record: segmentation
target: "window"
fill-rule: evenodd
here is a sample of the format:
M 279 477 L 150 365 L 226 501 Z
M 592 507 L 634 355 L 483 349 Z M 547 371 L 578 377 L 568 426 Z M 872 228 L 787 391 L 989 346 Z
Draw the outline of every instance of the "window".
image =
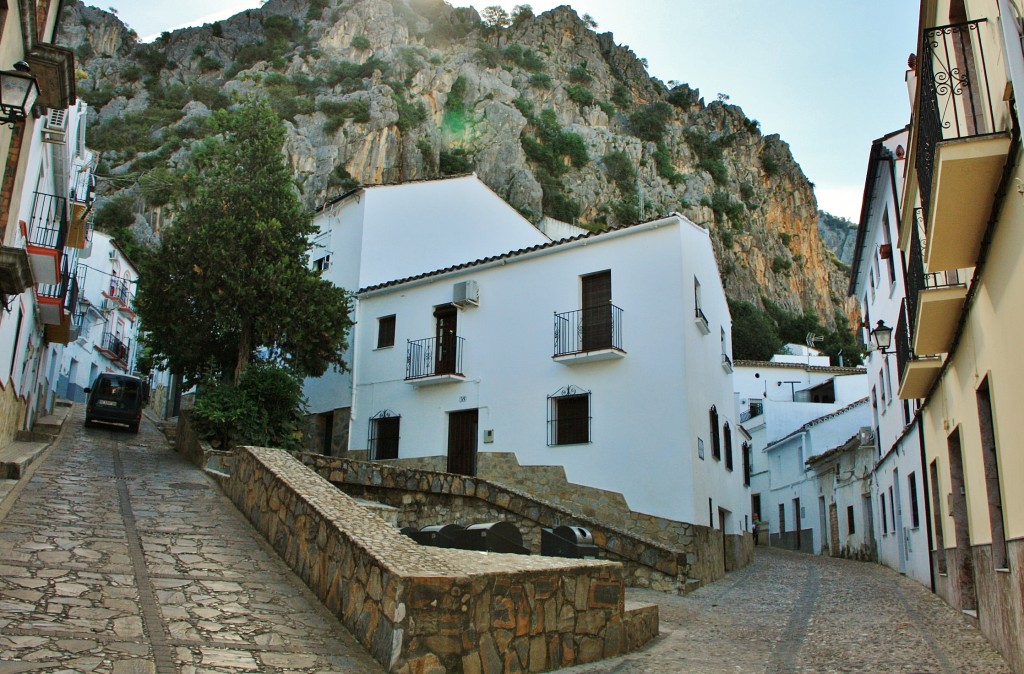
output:
M 887 403 L 886 389 L 885 382 L 885 369 L 883 368 L 879 370 L 879 378 L 880 386 L 879 384 L 880 395 L 882 407 L 885 408 Z
M 920 526 L 918 499 L 916 480 L 916 475 L 912 472 L 907 475 L 909 494 L 912 526 L 916 529 Z
M 702 309 L 701 285 L 698 279 L 694 276 L 695 321 L 701 332 L 705 335 L 709 334 L 710 329 L 708 320 Z
M 591 439 L 590 428 L 590 393 L 574 386 L 567 386 L 548 398 L 548 446 L 589 443 Z
M 783 502 L 778 505 L 779 529 L 779 534 L 786 534 L 785 505 Z
M 697 441 L 698 455 L 701 460 L 705 459 L 704 443 L 702 438 L 698 437 Z
M 895 258 L 895 252 L 892 247 L 889 223 L 888 211 L 883 212 L 882 225 L 885 244 L 882 246 L 881 255 L 887 261 L 890 285 L 896 282 Z
M 883 532 L 883 536 L 888 535 L 888 520 L 886 514 L 886 497 L 884 491 L 880 495 L 881 508 L 880 513 Z
M 732 447 L 732 438 L 730 425 L 726 423 L 723 429 L 723 442 L 726 461 L 726 466 L 727 470 L 731 471 L 734 469 L 734 465 Z
M 890 528 L 893 533 L 897 534 L 896 528 L 895 517 L 895 506 L 893 494 L 893 488 L 891 485 L 888 489 L 889 501 Z
M 855 534 L 855 530 L 854 507 L 851 505 L 847 507 L 847 513 L 848 535 L 852 535 Z
M 749 487 L 751 483 L 751 447 L 748 442 L 743 442 L 741 446 L 743 466 L 744 485 Z
M 377 348 L 394 347 L 395 338 L 396 316 L 391 315 L 382 317 L 378 319 L 378 329 Z
M 715 460 L 721 460 L 721 440 L 719 426 L 719 416 L 716 407 L 712 406 L 709 412 L 709 422 L 711 435 L 712 451 L 712 455 Z
M 398 459 L 400 429 L 400 417 L 390 410 L 383 410 L 370 419 L 369 453 L 372 460 Z
M 331 265 L 331 257 L 329 254 L 314 261 L 313 266 L 316 271 L 321 272 L 330 269 Z

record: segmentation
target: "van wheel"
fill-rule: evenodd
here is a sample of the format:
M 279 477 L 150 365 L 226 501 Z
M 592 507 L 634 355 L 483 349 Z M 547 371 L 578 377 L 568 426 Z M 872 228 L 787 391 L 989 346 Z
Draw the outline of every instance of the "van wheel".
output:
M 135 423 L 130 426 L 130 432 L 133 433 L 138 433 L 139 431 L 139 423 Z
M 86 417 L 84 424 L 85 427 L 91 427 L 93 424 L 92 418 Z

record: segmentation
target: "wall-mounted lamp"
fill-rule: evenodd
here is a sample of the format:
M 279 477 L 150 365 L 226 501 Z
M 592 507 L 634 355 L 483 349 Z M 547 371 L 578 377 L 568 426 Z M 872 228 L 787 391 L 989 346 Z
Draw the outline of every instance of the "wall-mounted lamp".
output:
M 14 64 L 15 70 L 7 71 L 0 71 L 0 124 L 5 124 L 13 128 L 18 123 L 26 119 L 39 93 L 39 88 L 35 78 L 28 73 L 29 67 L 25 61 L 20 61 Z
M 883 320 L 878 320 L 875 328 L 869 332 L 880 353 L 885 354 L 892 353 L 886 350 L 890 347 L 891 343 L 893 329 L 885 324 Z

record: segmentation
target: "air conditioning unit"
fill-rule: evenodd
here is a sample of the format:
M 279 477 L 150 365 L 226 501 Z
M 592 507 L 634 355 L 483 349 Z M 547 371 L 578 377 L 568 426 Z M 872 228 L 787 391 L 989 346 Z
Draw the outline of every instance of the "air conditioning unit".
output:
M 49 109 L 43 125 L 43 131 L 42 138 L 43 142 L 65 145 L 66 137 L 67 111 L 63 109 Z
M 459 307 L 474 306 L 479 306 L 479 291 L 477 282 L 472 280 L 454 283 L 453 290 L 453 303 Z
M 117 300 L 110 298 L 104 298 L 101 307 L 101 311 L 107 311 L 119 308 L 120 304 Z

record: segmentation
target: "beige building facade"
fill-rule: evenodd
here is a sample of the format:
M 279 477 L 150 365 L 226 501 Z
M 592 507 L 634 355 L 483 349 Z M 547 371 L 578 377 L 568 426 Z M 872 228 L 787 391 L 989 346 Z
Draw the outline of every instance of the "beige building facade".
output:
M 914 104 L 899 244 L 907 272 L 907 298 L 893 337 L 900 369 L 900 398 L 920 400 L 928 499 L 932 521 L 931 560 L 937 592 L 949 603 L 977 619 L 980 629 L 1003 653 L 1015 671 L 1024 671 L 1024 485 L 1024 416 L 1021 411 L 1024 365 L 1019 346 L 1024 324 L 1024 192 L 1017 90 L 1024 92 L 1024 60 L 1018 18 L 1022 9 L 1019 0 L 925 0 L 922 4 L 918 51 L 907 78 Z

